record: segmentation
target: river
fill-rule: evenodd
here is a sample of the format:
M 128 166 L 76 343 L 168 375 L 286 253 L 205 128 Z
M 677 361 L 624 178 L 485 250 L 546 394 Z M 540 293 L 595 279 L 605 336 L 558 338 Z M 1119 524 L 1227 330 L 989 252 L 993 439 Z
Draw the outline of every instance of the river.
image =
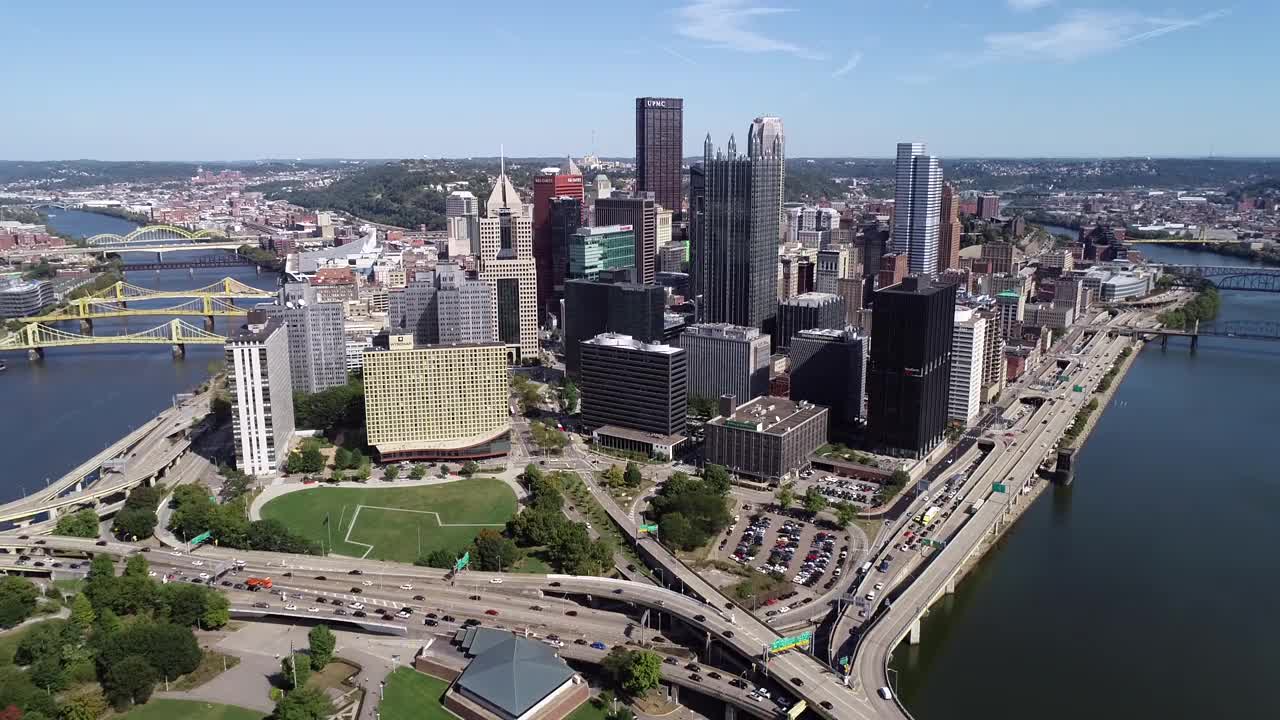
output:
M 222 347 L 213 345 L 190 345 L 184 358 L 174 358 L 168 345 L 143 346 L 110 346 L 48 349 L 42 362 L 31 362 L 22 354 L 6 353 L 7 370 L 0 375 L 0 438 L 4 439 L 6 469 L 0 476 L 0 501 L 13 500 L 47 480 L 58 477 L 172 403 L 175 394 L 191 390 L 209 377 L 210 364 L 222 361 Z M 274 289 L 278 276 L 248 267 L 224 267 L 203 269 L 127 272 L 125 281 L 147 288 L 174 290 L 201 287 L 228 276 L 262 289 Z M 106 232 L 125 234 L 137 226 L 126 220 L 87 212 L 51 209 L 49 223 L 56 230 L 83 237 Z M 151 316 L 128 319 L 95 321 L 95 335 L 135 332 L 161 325 L 170 318 Z M 165 258 L 175 260 L 222 252 L 168 253 Z M 224 334 L 235 318 L 218 318 L 215 331 Z M 60 323 L 63 330 L 80 333 L 79 322 Z M 182 299 L 153 302 L 158 307 L 180 304 Z M 184 316 L 187 321 L 202 327 L 202 317 Z
M 1143 349 L 1079 456 L 1075 483 L 1042 496 L 968 578 L 926 616 L 921 645 L 900 647 L 893 660 L 903 700 L 918 720 L 959 718 L 1063 720 L 1091 717 L 1111 718 L 1280 717 L 1280 693 L 1275 693 L 1274 670 L 1280 666 L 1280 626 L 1268 611 L 1280 590 L 1280 578 L 1268 558 L 1280 544 L 1280 479 L 1267 449 L 1275 439 L 1275 408 L 1280 406 L 1280 343 L 1202 337 L 1198 353 L 1190 354 L 1185 341 L 1172 339 L 1164 352 L 1156 342 Z M 1280 294 L 1223 292 L 1220 320 L 1273 320 L 1280 315 Z M 1143 254 L 1157 262 L 1252 266 L 1248 260 L 1173 247 L 1144 246 Z

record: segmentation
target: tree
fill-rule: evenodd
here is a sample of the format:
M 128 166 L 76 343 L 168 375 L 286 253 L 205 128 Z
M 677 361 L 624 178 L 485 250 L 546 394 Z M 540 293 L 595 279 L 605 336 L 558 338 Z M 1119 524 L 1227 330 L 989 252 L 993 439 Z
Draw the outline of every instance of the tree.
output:
M 86 508 L 75 512 L 63 515 L 58 519 L 53 533 L 57 535 L 92 538 L 99 536 L 99 526 L 100 520 L 95 510 L 91 508 Z
M 858 510 L 852 503 L 843 502 L 835 505 L 836 516 L 838 525 L 843 528 L 853 524 L 858 515 Z
M 614 650 L 604 659 L 604 667 L 623 691 L 634 697 L 658 686 L 661 679 L 662 659 L 657 653 L 641 650 L 627 650 L 615 646 Z
M 140 540 L 151 537 L 158 523 L 158 518 L 155 510 L 146 508 L 133 508 L 125 507 L 116 514 L 112 527 L 112 532 L 115 537 L 122 539 L 131 539 L 136 538 Z
M 614 464 L 604 472 L 604 478 L 610 486 L 615 486 L 619 485 L 624 481 L 625 473 L 621 466 Z
M 419 480 L 425 477 L 427 473 L 427 467 L 420 463 L 414 465 L 411 469 L 409 475 L 410 479 Z
M 295 653 L 294 655 L 283 658 L 281 662 L 283 683 L 287 689 L 293 691 L 306 686 L 312 670 L 311 661 L 304 653 Z
M 537 509 L 559 512 L 564 504 L 564 498 L 556 483 L 550 479 L 539 476 L 530 482 L 530 493 L 531 497 L 530 506 Z
M 892 487 L 899 488 L 904 487 L 911 480 L 909 473 L 902 469 L 897 469 L 892 474 L 890 478 L 889 485 Z
M 88 598 L 85 594 L 81 593 L 75 596 L 71 604 L 70 613 L 70 620 L 77 625 L 84 631 L 88 630 L 93 624 L 97 616 Z
M 466 460 L 461 467 L 459 474 L 465 477 L 469 477 L 480 471 L 480 467 L 474 460 Z
M 37 658 L 28 670 L 29 678 L 34 685 L 50 693 L 55 693 L 67 688 L 67 679 L 60 655 L 51 653 Z
M 125 568 L 123 572 L 123 577 L 128 577 L 145 578 L 149 576 L 149 563 L 145 555 L 140 554 L 136 554 L 131 556 L 127 559 Z
M 443 548 L 439 548 L 415 560 L 415 565 L 435 568 L 440 569 L 451 569 L 454 565 L 456 558 L 456 554 Z
M 491 529 L 482 529 L 475 539 L 475 550 L 472 558 L 479 570 L 486 571 L 494 571 L 509 570 L 514 563 L 519 559 L 519 551 L 512 540 Z
M 338 447 L 334 456 L 334 467 L 338 470 L 345 470 L 354 468 L 350 450 L 344 447 Z
M 810 486 L 806 491 L 803 497 L 803 505 L 806 511 L 811 515 L 815 515 L 826 507 L 828 503 L 827 498 L 819 492 L 816 486 Z
M 7 575 L 0 579 L 0 627 L 7 628 L 13 627 L 25 620 L 34 612 L 39 591 L 33 583 L 19 576 Z
M 703 469 L 703 480 L 711 490 L 722 495 L 727 495 L 731 486 L 731 477 L 727 468 L 722 465 L 714 464 L 708 464 Z
M 523 478 L 526 483 L 533 483 L 544 478 L 544 474 L 538 466 L 533 463 L 528 463 L 524 469 L 523 474 Z
M 232 411 L 233 407 L 230 398 L 223 392 L 216 392 L 210 402 L 210 408 L 215 420 L 219 424 L 231 418 Z
M 229 609 L 229 599 L 222 593 L 206 588 L 205 604 L 200 623 L 204 630 L 223 628 L 230 620 Z
M 775 499 L 779 508 L 784 511 L 788 510 L 794 505 L 796 498 L 794 489 L 795 487 L 793 483 L 788 483 L 781 486 L 775 494 Z
M 107 697 L 115 709 L 122 712 L 132 703 L 145 703 L 150 697 L 158 677 L 157 671 L 147 659 L 140 655 L 128 655 L 106 667 L 102 677 L 102 684 Z
M 159 676 L 170 680 L 193 671 L 199 664 L 202 653 L 190 628 L 167 623 L 137 621 L 101 641 L 97 660 L 100 676 L 130 656 L 140 656 L 154 669 Z
M 543 399 L 543 393 L 539 387 L 522 374 L 513 374 L 511 384 L 521 409 L 522 414 L 528 415 L 532 412 L 536 412 Z
M 219 466 L 219 473 L 224 479 L 219 495 L 224 502 L 232 501 L 246 494 L 253 485 L 253 478 L 237 469 L 226 466 Z
M 559 400 L 561 411 L 567 414 L 573 414 L 577 407 L 580 395 L 578 388 L 571 378 L 566 376 L 562 381 L 559 388 Z
M 394 481 L 399 477 L 400 468 L 398 464 L 391 464 L 384 469 L 384 479 L 387 481 Z
M 530 422 L 530 433 L 534 442 L 543 453 L 558 454 L 567 446 L 569 441 L 567 436 L 552 425 L 538 421 Z
M 31 665 L 45 657 L 61 658 L 63 645 L 78 641 L 78 631 L 67 622 L 59 619 L 46 622 L 37 623 L 24 632 L 14 651 L 13 660 L 17 665 L 24 666 Z
M 331 661 L 336 644 L 336 637 L 328 627 L 322 624 L 311 629 L 308 635 L 311 666 L 313 670 L 321 670 Z
M 271 716 L 271 720 L 322 720 L 332 714 L 333 710 L 330 702 L 323 692 L 317 689 L 304 687 L 291 691 L 281 698 Z
M 629 461 L 625 470 L 623 480 L 628 487 L 637 488 L 642 484 L 643 477 L 639 468 L 635 463 Z
M 704 418 L 711 418 L 717 414 L 717 403 L 713 399 L 701 396 L 691 396 L 688 401 L 688 412 L 697 417 Z

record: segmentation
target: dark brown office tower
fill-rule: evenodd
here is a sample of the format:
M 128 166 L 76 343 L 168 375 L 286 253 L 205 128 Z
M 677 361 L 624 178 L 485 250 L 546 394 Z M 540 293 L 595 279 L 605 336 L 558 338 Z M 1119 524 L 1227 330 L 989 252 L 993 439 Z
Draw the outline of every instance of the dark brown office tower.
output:
M 963 230 L 959 217 L 959 199 L 952 184 L 948 182 L 943 185 L 941 201 L 938 260 L 938 272 L 942 273 L 950 269 L 959 269 L 960 265 L 959 256 L 961 238 Z
M 657 233 L 657 217 L 655 199 L 652 193 L 642 192 L 631 196 L 619 193 L 607 198 L 597 198 L 594 207 L 594 226 L 598 227 L 610 225 L 629 225 L 633 227 L 635 242 L 635 272 L 633 276 L 635 282 L 642 284 L 654 284 L 656 277 Z
M 683 100 L 679 98 L 640 97 L 636 99 L 636 135 L 637 191 L 654 193 L 656 201 L 665 209 L 671 210 L 676 218 L 683 218 L 681 169 L 683 145 Z

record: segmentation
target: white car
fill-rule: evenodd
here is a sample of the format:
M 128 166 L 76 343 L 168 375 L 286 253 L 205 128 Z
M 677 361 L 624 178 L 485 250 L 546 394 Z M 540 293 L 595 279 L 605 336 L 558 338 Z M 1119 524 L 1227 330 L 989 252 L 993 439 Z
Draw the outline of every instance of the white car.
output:
M 873 586 L 875 591 L 879 591 L 883 590 L 884 586 L 885 585 L 881 582 L 882 583 L 877 583 Z
M 355 610 L 360 610 L 364 609 L 364 605 L 359 602 L 352 602 L 348 604 L 348 608 Z
M 308 607 L 307 612 L 312 613 L 317 613 L 321 610 L 316 606 L 312 606 Z
M 408 583 L 406 583 L 399 586 L 400 591 L 401 590 L 413 590 L 413 586 Z
M 175 551 L 171 553 L 172 556 L 176 557 L 180 557 L 184 554 L 180 551 Z
M 769 690 L 763 687 L 756 687 L 755 693 L 764 698 L 769 698 L 770 694 Z
M 156 571 L 152 570 L 148 572 L 148 576 L 151 577 L 156 577 L 157 575 Z
M 504 581 L 500 578 L 491 578 L 489 581 L 490 584 L 502 584 L 503 582 Z
M 367 586 L 372 586 L 373 582 L 369 580 L 364 580 L 363 582 L 362 580 L 362 585 Z
M 285 605 L 284 609 L 288 611 L 294 611 L 298 609 L 296 605 L 297 604 L 290 603 Z
M 791 608 L 785 605 L 778 608 L 778 612 L 781 614 L 787 613 Z
M 211 576 L 206 572 L 200 572 L 199 575 L 200 579 L 204 580 L 208 580 Z
M 865 599 L 868 601 L 874 601 L 876 595 L 877 594 L 873 591 L 866 593 Z
M 203 561 L 199 560 L 194 560 L 190 563 L 194 566 L 199 567 L 204 565 Z
M 402 610 L 397 613 L 397 617 L 402 619 L 410 617 L 410 613 L 404 610 Z

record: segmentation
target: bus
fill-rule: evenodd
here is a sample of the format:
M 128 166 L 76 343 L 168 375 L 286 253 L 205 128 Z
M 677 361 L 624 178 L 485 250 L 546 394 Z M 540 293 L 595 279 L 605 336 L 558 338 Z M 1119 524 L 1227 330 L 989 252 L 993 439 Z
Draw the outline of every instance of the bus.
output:
M 941 511 L 940 507 L 935 505 L 928 508 L 920 513 L 917 517 L 917 521 L 924 526 L 928 527 Z

